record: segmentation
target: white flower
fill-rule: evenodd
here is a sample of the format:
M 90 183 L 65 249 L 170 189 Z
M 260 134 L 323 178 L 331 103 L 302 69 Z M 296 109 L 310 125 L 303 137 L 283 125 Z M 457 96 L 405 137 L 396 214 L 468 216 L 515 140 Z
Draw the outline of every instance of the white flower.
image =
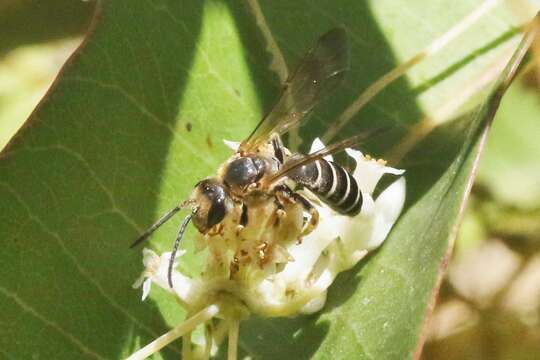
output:
M 238 323 L 250 313 L 268 317 L 287 316 L 317 312 L 325 305 L 328 288 L 339 273 L 354 266 L 370 251 L 376 248 L 384 241 L 403 208 L 405 197 L 405 179 L 400 177 L 373 199 L 373 191 L 384 174 L 401 175 L 405 171 L 385 166 L 385 162 L 373 159 L 356 150 L 346 149 L 346 153 L 357 163 L 352 175 L 359 185 L 363 200 L 360 212 L 354 216 L 341 215 L 323 203 L 310 191 L 303 189 L 302 193 L 315 207 L 319 214 L 319 222 L 314 230 L 297 243 L 301 232 L 303 214 L 299 204 L 291 206 L 287 212 L 281 209 L 286 231 L 279 232 L 282 228 L 268 225 L 277 213 L 272 201 L 249 209 L 256 216 L 250 217 L 251 235 L 240 237 L 238 231 L 245 231 L 244 226 L 238 230 L 237 217 L 231 216 L 221 224 L 223 232 L 201 235 L 201 244 L 210 248 L 206 268 L 198 279 L 191 279 L 174 270 L 172 274 L 173 290 L 169 287 L 167 276 L 170 253 L 164 253 L 160 257 L 151 250 L 143 249 L 143 261 L 145 268 L 140 278 L 135 282 L 134 287 L 143 286 L 143 301 L 148 295 L 152 282 L 173 293 L 192 316 L 183 323 L 134 354 L 130 359 L 142 359 L 184 334 L 190 334 L 194 327 L 204 323 L 215 317 L 223 319 L 213 331 L 221 333 L 220 326 L 229 328 L 229 337 L 237 341 Z M 242 265 L 236 257 L 240 247 L 249 244 L 256 249 L 266 249 L 269 243 L 273 244 L 273 253 L 269 253 L 267 262 L 248 261 Z M 218 346 L 222 336 L 208 336 L 210 346 L 202 346 L 199 350 Z M 325 146 L 317 138 L 313 143 L 311 153 Z M 232 142 L 224 142 L 236 152 L 239 144 Z M 239 272 L 234 278 L 231 266 L 236 265 Z M 325 156 L 326 161 L 333 161 L 332 156 Z M 261 259 L 267 259 L 264 251 Z
M 142 302 L 148 297 L 151 287 L 152 282 L 154 282 L 159 286 L 170 292 L 174 292 L 182 301 L 188 297 L 192 287 L 192 280 L 174 270 L 172 276 L 174 289 L 171 289 L 168 283 L 167 275 L 171 252 L 166 252 L 159 256 L 152 250 L 145 248 L 143 250 L 143 263 L 145 269 L 137 280 L 132 285 L 133 288 L 138 288 L 142 285 L 143 292 L 142 297 Z M 185 250 L 179 250 L 176 255 L 177 258 L 185 254 Z M 178 263 L 176 259 L 173 264 L 173 269 L 175 269 Z
M 362 193 L 363 201 L 361 212 L 353 217 L 339 214 L 324 204 L 313 201 L 321 217 L 317 228 L 303 239 L 302 243 L 289 246 L 287 250 L 294 260 L 288 263 L 283 270 L 272 278 L 273 288 L 268 288 L 267 284 L 261 285 L 261 292 L 273 293 L 274 302 L 278 298 L 276 289 L 280 288 L 284 309 L 287 308 L 287 293 L 294 291 L 297 297 L 310 299 L 298 311 L 308 313 L 319 311 L 324 305 L 326 298 L 326 291 L 339 272 L 352 268 L 371 250 L 377 247 L 384 241 L 403 208 L 405 197 L 405 178 L 399 178 L 387 188 L 374 200 L 372 194 L 375 187 L 384 174 L 400 175 L 405 171 L 385 166 L 384 162 L 365 157 L 359 150 L 346 149 L 347 154 L 356 161 L 356 167 L 353 173 Z M 320 139 L 315 139 L 310 152 L 316 151 L 324 147 Z M 316 199 L 315 195 L 306 190 L 306 197 Z M 325 160 L 332 161 L 332 156 L 327 156 Z
M 382 192 L 377 198 L 373 199 L 372 194 L 378 182 L 384 174 L 401 175 L 405 171 L 385 166 L 385 162 L 365 156 L 359 151 L 346 148 L 346 153 L 357 163 L 353 175 L 357 182 L 362 193 L 363 201 L 360 213 L 353 217 L 340 214 L 319 201 L 316 196 L 307 190 L 303 191 L 304 195 L 311 200 L 319 213 L 320 219 L 316 229 L 304 238 L 301 244 L 292 243 L 285 249 L 291 259 L 280 272 L 267 270 L 264 280 L 255 278 L 252 288 L 240 289 L 235 294 L 250 306 L 250 310 L 266 316 L 287 316 L 302 312 L 316 312 L 324 306 L 327 290 L 339 272 L 349 269 L 355 265 L 370 251 L 376 248 L 384 241 L 402 209 L 405 199 L 405 178 L 399 178 Z M 173 270 L 174 293 L 186 304 L 199 305 L 194 303 L 205 300 L 209 292 L 232 287 L 228 278 L 210 277 L 206 276 L 203 280 L 196 282 Z M 171 292 L 167 279 L 167 271 L 170 253 L 164 253 L 160 258 L 152 251 L 145 249 L 143 262 L 146 268 L 136 285 L 140 285 L 142 279 L 146 278 L 143 284 L 143 300 L 147 295 L 152 281 Z M 311 153 L 325 147 L 319 139 L 314 140 Z M 238 143 L 226 142 L 233 148 L 237 148 Z M 326 161 L 333 161 L 332 156 L 325 156 Z
M 240 146 L 240 142 L 236 142 L 227 140 L 224 139 L 223 141 L 226 146 L 232 150 L 236 152 Z

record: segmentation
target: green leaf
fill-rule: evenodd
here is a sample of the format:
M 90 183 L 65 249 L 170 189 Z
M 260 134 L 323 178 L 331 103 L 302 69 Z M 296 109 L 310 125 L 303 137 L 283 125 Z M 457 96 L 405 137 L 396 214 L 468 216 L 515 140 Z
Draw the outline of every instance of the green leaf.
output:
M 136 236 L 162 213 L 187 196 L 195 182 L 212 173 L 230 153 L 220 140 L 239 140 L 247 135 L 278 95 L 280 79 L 270 68 L 273 60 L 261 24 L 250 7 L 254 2 L 150 0 L 103 2 L 85 46 L 65 65 L 59 80 L 0 157 L 0 237 L 2 241 L 0 297 L 2 303 L 0 351 L 6 358 L 122 358 L 180 322 L 184 312 L 169 295 L 155 288 L 149 301 L 140 303 L 140 293 L 130 287 L 142 269 L 140 252 L 126 249 Z M 451 245 L 472 172 L 485 117 L 477 112 L 463 110 L 459 119 L 439 127 L 405 155 L 398 166 L 407 169 L 408 197 L 405 212 L 382 248 L 352 270 L 340 276 L 330 290 L 327 306 L 316 316 L 293 319 L 253 319 L 241 325 L 241 349 L 256 358 L 330 358 L 410 358 L 417 351 Z M 292 66 L 322 32 L 341 24 L 347 28 L 351 41 L 351 70 L 343 87 L 319 109 L 302 131 L 304 139 L 323 134 L 328 125 L 373 81 L 432 41 L 474 9 L 477 1 L 433 2 L 427 7 L 425 1 L 373 1 L 369 3 L 351 1 L 261 2 L 262 15 L 288 66 Z M 517 21 L 511 8 L 497 8 L 443 51 L 412 70 L 408 77 L 394 83 L 356 115 L 342 132 L 341 136 L 383 124 L 393 124 L 395 131 L 364 145 L 368 152 L 379 156 L 392 151 L 423 117 L 428 116 L 437 124 L 447 119 L 437 111 L 467 87 L 514 49 L 519 38 L 515 26 L 525 20 Z M 169 248 L 180 218 L 165 225 L 150 241 L 161 252 Z M 192 243 L 185 241 L 189 253 L 181 269 L 194 275 L 204 254 L 194 255 Z M 164 358 L 179 358 L 178 345 L 161 352 Z M 462 99 L 472 106 L 477 90 Z

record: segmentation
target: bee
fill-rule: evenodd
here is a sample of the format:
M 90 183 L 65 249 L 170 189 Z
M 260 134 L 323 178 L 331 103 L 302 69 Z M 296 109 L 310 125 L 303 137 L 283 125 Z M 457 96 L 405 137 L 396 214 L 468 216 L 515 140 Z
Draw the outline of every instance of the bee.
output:
M 349 68 L 349 51 L 345 29 L 335 28 L 320 37 L 313 48 L 307 53 L 286 81 L 278 101 L 245 140 L 233 146 L 235 153 L 218 168 L 216 175 L 199 181 L 195 186 L 189 198 L 168 211 L 133 243 L 132 248 L 147 239 L 152 233 L 182 209 L 189 208 L 190 212 L 184 219 L 178 231 L 168 263 L 166 279 L 170 290 L 190 298 L 182 300 L 191 315 L 206 308 L 214 316 L 219 307 L 219 316 L 231 324 L 252 312 L 263 316 L 289 316 L 297 314 L 300 309 L 313 303 L 322 304 L 315 299 L 324 296 L 329 283 L 309 288 L 317 279 L 313 277 L 301 282 L 307 290 L 303 293 L 294 290 L 294 285 L 288 288 L 285 279 L 282 287 L 272 274 L 284 273 L 283 268 L 295 260 L 288 250 L 302 243 L 303 239 L 311 234 L 322 220 L 317 209 L 328 209 L 341 216 L 355 218 L 363 208 L 364 200 L 358 178 L 345 168 L 330 159 L 330 155 L 343 150 L 379 133 L 383 128 L 361 133 L 328 146 L 323 146 L 307 154 L 292 152 L 283 144 L 282 136 L 301 123 L 317 104 L 338 86 Z M 209 251 L 206 267 L 194 286 L 185 286 L 190 280 L 173 271 L 177 252 L 186 228 L 191 221 L 200 233 L 199 240 Z M 367 251 L 341 250 L 357 262 Z M 323 254 L 320 267 L 316 266 L 315 257 L 309 266 L 321 269 L 325 260 Z M 270 297 L 277 292 L 281 293 L 279 301 Z
M 298 125 L 323 97 L 338 85 L 349 67 L 349 56 L 345 29 L 336 28 L 323 35 L 312 50 L 307 54 L 285 83 L 281 95 L 273 108 L 260 122 L 248 138 L 240 144 L 235 154 L 220 167 L 216 176 L 205 179 L 196 184 L 189 200 L 183 202 L 166 213 L 130 246 L 134 247 L 143 241 L 181 209 L 191 206 L 192 210 L 182 223 L 173 248 L 173 259 L 188 223 L 192 221 L 200 233 L 209 237 L 226 232 L 224 220 L 228 217 L 234 217 L 233 225 L 236 234 L 241 233 L 250 221 L 258 221 L 250 217 L 250 208 L 260 208 L 262 204 L 272 204 L 278 222 L 287 207 L 301 208 L 302 213 L 307 213 L 308 217 L 303 217 L 303 225 L 300 238 L 308 234 L 317 226 L 318 214 L 311 202 L 295 190 L 302 187 L 309 189 L 321 201 L 340 213 L 355 216 L 362 206 L 362 196 L 356 180 L 345 168 L 335 162 L 324 160 L 325 156 L 341 150 L 366 138 L 367 134 L 358 135 L 309 155 L 293 154 L 284 146 L 280 136 Z M 169 268 L 169 286 L 173 286 L 171 278 L 172 259 Z M 261 251 L 259 260 L 272 256 Z M 289 211 L 298 213 L 298 209 L 289 209 Z M 264 241 L 257 246 L 262 248 Z M 233 269 L 238 266 L 231 264 Z

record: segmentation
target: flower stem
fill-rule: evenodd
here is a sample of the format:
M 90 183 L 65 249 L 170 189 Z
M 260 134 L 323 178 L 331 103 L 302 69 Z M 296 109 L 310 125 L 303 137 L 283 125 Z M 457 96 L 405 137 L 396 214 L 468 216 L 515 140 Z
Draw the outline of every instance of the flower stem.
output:
M 212 333 L 212 336 L 214 344 L 218 347 L 220 346 L 224 339 L 226 335 L 226 333 L 228 329 L 228 322 L 225 320 L 221 320 L 217 325 Z
M 191 360 L 192 358 L 191 339 L 191 331 L 185 334 L 182 338 L 182 359 L 185 360 Z
M 205 345 L 204 354 L 202 358 L 204 360 L 209 360 L 212 348 L 213 341 L 212 332 L 212 328 L 208 325 L 206 325 L 204 330 L 205 336 Z
M 241 322 L 237 319 L 232 319 L 234 320 L 230 320 L 229 324 L 228 345 L 228 360 L 236 360 L 237 358 L 238 339 L 239 331 L 239 322 Z
M 474 11 L 465 18 L 439 37 L 426 47 L 395 68 L 383 75 L 366 89 L 359 96 L 339 117 L 326 132 L 322 137 L 323 143 L 329 143 L 354 116 L 372 99 L 390 84 L 405 74 L 411 68 L 426 58 L 435 54 L 445 47 L 449 43 L 460 35 L 486 14 L 494 7 L 498 4 L 500 0 L 484 0 Z
M 178 338 L 187 333 L 192 331 L 196 327 L 212 318 L 219 312 L 219 307 L 214 304 L 207 307 L 168 332 L 153 341 L 127 358 L 126 360 L 142 360 L 155 353 Z

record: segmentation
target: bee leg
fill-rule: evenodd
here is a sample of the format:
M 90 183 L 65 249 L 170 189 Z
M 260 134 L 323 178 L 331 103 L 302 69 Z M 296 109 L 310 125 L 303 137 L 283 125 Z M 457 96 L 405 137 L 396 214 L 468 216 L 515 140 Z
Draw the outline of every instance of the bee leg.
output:
M 304 225 L 300 238 L 307 235 L 313 231 L 317 225 L 319 221 L 319 214 L 315 207 L 311 203 L 310 201 L 305 198 L 301 195 L 295 192 L 285 185 L 281 185 L 276 187 L 276 191 L 282 192 L 284 194 L 290 199 L 291 199 L 297 203 L 299 203 L 310 216 L 309 220 Z
M 277 216 L 275 220 L 275 224 L 273 225 L 277 226 L 282 218 L 286 216 L 285 208 L 283 204 L 277 196 L 274 200 L 276 207 L 276 214 Z
M 243 227 L 247 226 L 249 220 L 248 217 L 248 209 L 246 204 L 244 202 L 242 205 L 242 210 L 240 220 L 240 225 Z
M 272 138 L 272 144 L 275 158 L 282 164 L 284 163 L 284 158 L 283 149 L 284 147 L 280 137 L 277 135 Z
M 285 209 L 285 203 L 290 203 L 294 202 L 293 196 L 293 192 L 288 186 L 284 185 L 280 185 L 275 188 L 275 195 L 274 201 L 276 205 L 277 210 L 276 211 L 276 216 L 277 214 L 275 225 L 277 226 L 282 218 L 284 218 L 286 214 Z
M 305 211 L 309 213 L 310 217 L 304 227 L 302 231 L 302 237 L 307 235 L 313 231 L 318 224 L 319 220 L 319 214 L 316 208 L 312 205 L 310 201 L 305 198 L 301 195 L 293 192 L 292 197 L 297 203 L 301 204 Z
M 279 193 L 283 195 L 285 199 L 291 199 L 291 201 L 294 197 L 294 191 L 290 189 L 287 185 L 279 185 L 274 188 L 275 193 Z
M 232 260 L 230 264 L 229 275 L 229 279 L 233 279 L 235 274 L 239 271 L 240 267 L 239 260 L 237 256 L 234 256 L 233 261 Z

